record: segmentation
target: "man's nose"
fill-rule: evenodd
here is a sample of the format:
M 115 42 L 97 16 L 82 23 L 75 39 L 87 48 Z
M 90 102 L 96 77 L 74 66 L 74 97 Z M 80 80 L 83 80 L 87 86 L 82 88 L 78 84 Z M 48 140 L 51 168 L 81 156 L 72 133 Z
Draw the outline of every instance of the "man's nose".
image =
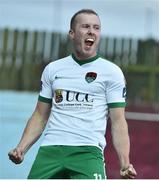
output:
M 94 34 L 94 30 L 93 27 L 90 27 L 88 30 L 88 34 Z

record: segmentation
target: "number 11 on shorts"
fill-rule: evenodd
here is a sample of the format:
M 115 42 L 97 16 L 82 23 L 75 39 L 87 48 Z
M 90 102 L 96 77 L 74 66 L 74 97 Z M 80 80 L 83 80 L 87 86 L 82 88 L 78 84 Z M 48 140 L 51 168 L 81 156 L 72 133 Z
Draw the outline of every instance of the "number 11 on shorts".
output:
M 93 174 L 95 178 L 95 180 L 102 180 L 102 178 L 101 174 L 96 173 Z

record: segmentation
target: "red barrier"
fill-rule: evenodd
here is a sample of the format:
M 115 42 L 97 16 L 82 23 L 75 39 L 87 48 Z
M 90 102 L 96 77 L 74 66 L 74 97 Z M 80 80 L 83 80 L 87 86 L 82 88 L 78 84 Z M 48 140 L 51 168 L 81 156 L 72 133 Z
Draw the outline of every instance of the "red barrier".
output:
M 129 128 L 130 139 L 131 143 L 131 150 L 130 155 L 131 161 L 135 168 L 138 174 L 137 177 L 139 179 L 154 179 L 159 178 L 159 122 L 146 121 L 128 120 L 127 120 Z M 119 166 L 117 156 L 115 151 L 112 145 L 110 131 L 110 126 L 108 123 L 108 127 L 106 136 L 107 142 L 107 146 L 105 150 L 106 168 L 108 178 L 112 179 L 116 179 L 120 178 L 119 173 Z

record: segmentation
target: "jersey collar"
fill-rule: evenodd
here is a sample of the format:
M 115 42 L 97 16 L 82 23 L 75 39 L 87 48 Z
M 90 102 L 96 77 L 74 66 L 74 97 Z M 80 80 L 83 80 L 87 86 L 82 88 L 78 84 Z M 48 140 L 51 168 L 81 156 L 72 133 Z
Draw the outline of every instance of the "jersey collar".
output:
M 74 54 L 71 54 L 73 59 L 80 65 L 81 65 L 92 62 L 93 61 L 94 61 L 100 57 L 98 54 L 95 56 L 91 58 L 80 60 L 77 58 L 76 58 Z

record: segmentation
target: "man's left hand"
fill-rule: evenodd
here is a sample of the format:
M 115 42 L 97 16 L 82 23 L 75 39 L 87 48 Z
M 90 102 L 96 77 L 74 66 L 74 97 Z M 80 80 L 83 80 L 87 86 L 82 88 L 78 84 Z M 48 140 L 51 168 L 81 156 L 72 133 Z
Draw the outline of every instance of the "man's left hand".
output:
M 134 179 L 137 174 L 135 170 L 136 169 L 134 169 L 132 164 L 131 163 L 128 167 L 120 170 L 120 174 L 123 179 Z

